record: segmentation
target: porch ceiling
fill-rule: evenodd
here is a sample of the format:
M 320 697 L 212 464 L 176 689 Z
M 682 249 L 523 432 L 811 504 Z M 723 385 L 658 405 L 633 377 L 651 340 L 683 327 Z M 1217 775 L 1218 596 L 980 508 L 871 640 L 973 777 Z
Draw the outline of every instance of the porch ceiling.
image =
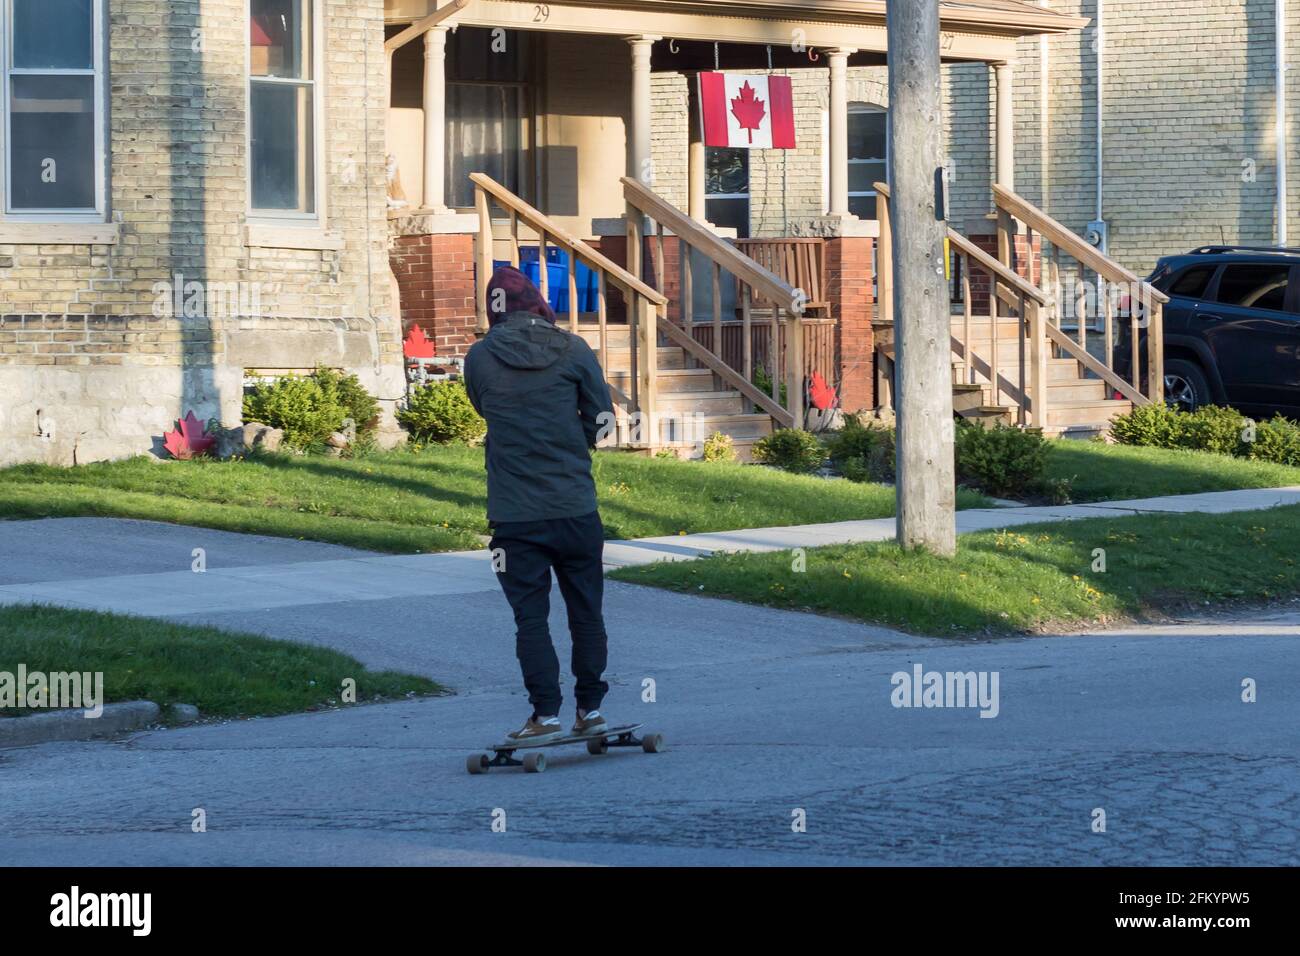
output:
M 449 23 L 539 31 L 615 35 L 643 34 L 684 41 L 772 45 L 775 50 L 789 47 L 796 28 L 802 31 L 803 44 L 816 49 L 854 48 L 865 63 L 879 61 L 869 55 L 886 52 L 886 0 L 563 0 L 541 4 L 530 0 L 470 0 L 464 10 L 452 17 Z M 1020 0 L 941 0 L 942 56 L 947 60 L 1001 61 L 1014 57 L 1016 37 L 1046 33 L 1063 33 L 1083 27 L 1090 20 L 1061 14 Z M 446 4 L 446 0 L 385 0 L 386 19 L 392 23 L 413 21 Z

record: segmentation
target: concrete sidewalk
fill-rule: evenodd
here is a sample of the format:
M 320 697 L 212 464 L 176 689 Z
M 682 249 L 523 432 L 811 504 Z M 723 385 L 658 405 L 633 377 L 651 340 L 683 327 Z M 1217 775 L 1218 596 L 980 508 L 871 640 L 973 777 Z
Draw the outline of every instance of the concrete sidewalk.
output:
M 389 557 L 342 547 L 129 520 L 91 518 L 0 523 L 0 553 L 12 556 L 0 573 L 0 604 L 41 603 L 149 616 L 322 605 L 413 598 L 445 599 L 451 606 L 458 596 L 497 589 L 487 550 Z M 608 568 L 699 558 L 716 552 L 777 550 L 893 539 L 896 519 L 890 518 L 659 537 L 606 543 L 604 559 Z M 1255 510 L 1300 503 L 1300 487 L 1245 490 L 1064 506 L 979 509 L 957 512 L 959 533 L 1005 528 L 1029 523 L 1151 513 L 1219 513 Z M 202 549 L 207 569 L 202 574 L 192 571 L 195 549 Z

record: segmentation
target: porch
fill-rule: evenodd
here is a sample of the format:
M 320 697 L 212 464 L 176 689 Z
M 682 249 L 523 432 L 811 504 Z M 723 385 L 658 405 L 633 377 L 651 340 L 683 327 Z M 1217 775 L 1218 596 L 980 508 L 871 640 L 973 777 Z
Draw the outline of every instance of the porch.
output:
M 405 327 L 420 325 L 441 355 L 460 356 L 486 327 L 482 289 L 495 261 L 530 267 L 568 325 L 596 346 L 627 424 L 618 441 L 642 446 L 695 445 L 713 429 L 731 433 L 743 449 L 774 426 L 818 424 L 807 409 L 833 393 L 835 406 L 851 410 L 889 405 L 892 331 L 886 263 L 876 245 L 888 241 L 884 158 L 862 160 L 851 107 L 863 94 L 850 88 L 850 69 L 887 67 L 884 3 L 815 2 L 587 2 L 543 5 L 502 0 L 458 0 L 439 6 L 419 0 L 390 0 L 387 9 L 392 103 L 389 142 L 406 196 L 390 198 L 394 265 Z M 720 224 L 717 172 L 699 131 L 696 73 L 712 69 L 780 71 L 814 87 L 822 115 L 799 145 L 824 160 L 821 207 L 775 224 L 755 221 L 749 231 Z M 1014 138 L 1010 65 L 1018 36 L 1077 29 L 1083 22 L 1010 0 L 941 4 L 944 61 L 986 63 L 997 94 L 989 122 L 997 146 L 991 177 L 1014 197 Z M 975 393 L 981 352 L 972 344 L 982 336 L 996 345 L 984 362 L 984 385 L 1033 379 L 1029 352 L 1008 349 L 1022 335 L 1005 320 L 1030 321 L 1005 300 L 1007 278 L 958 243 L 954 259 L 965 267 L 954 360 L 955 405 L 969 417 L 987 417 L 1011 395 L 1007 387 Z M 988 259 L 1018 277 L 1041 244 L 1018 219 L 1005 236 L 995 210 L 970 248 L 1029 248 L 1029 257 Z M 1002 418 L 1028 425 L 1036 421 L 1023 388 Z M 664 77 L 686 77 L 683 99 L 666 104 Z M 1122 406 L 1097 406 L 1106 418 Z

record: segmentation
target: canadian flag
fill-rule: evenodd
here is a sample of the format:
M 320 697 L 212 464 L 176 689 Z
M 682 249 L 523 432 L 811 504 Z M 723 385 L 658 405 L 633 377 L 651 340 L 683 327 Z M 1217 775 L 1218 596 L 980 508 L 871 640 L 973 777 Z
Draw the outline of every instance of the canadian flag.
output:
M 703 72 L 698 75 L 704 142 L 706 146 L 761 149 L 770 148 L 791 149 L 795 147 L 794 118 L 790 77 L 774 75 L 745 75 Z

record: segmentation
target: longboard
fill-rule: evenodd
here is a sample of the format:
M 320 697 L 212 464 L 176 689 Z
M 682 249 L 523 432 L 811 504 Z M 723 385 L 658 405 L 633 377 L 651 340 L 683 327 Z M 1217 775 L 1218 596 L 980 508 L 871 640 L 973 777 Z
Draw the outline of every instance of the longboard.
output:
M 610 747 L 640 747 L 645 753 L 658 753 L 664 749 L 663 734 L 649 733 L 639 737 L 634 733 L 644 725 L 639 723 L 608 728 L 599 734 L 568 735 L 545 741 L 519 744 L 513 743 L 496 743 L 484 749 L 492 753 L 474 753 L 466 759 L 467 772 L 475 775 L 485 773 L 493 766 L 522 766 L 526 772 L 535 773 L 544 772 L 546 765 L 545 753 L 535 752 L 545 748 L 585 742 L 589 753 L 593 755 L 605 754 Z M 520 750 L 535 751 L 525 754 L 520 760 L 513 755 Z

